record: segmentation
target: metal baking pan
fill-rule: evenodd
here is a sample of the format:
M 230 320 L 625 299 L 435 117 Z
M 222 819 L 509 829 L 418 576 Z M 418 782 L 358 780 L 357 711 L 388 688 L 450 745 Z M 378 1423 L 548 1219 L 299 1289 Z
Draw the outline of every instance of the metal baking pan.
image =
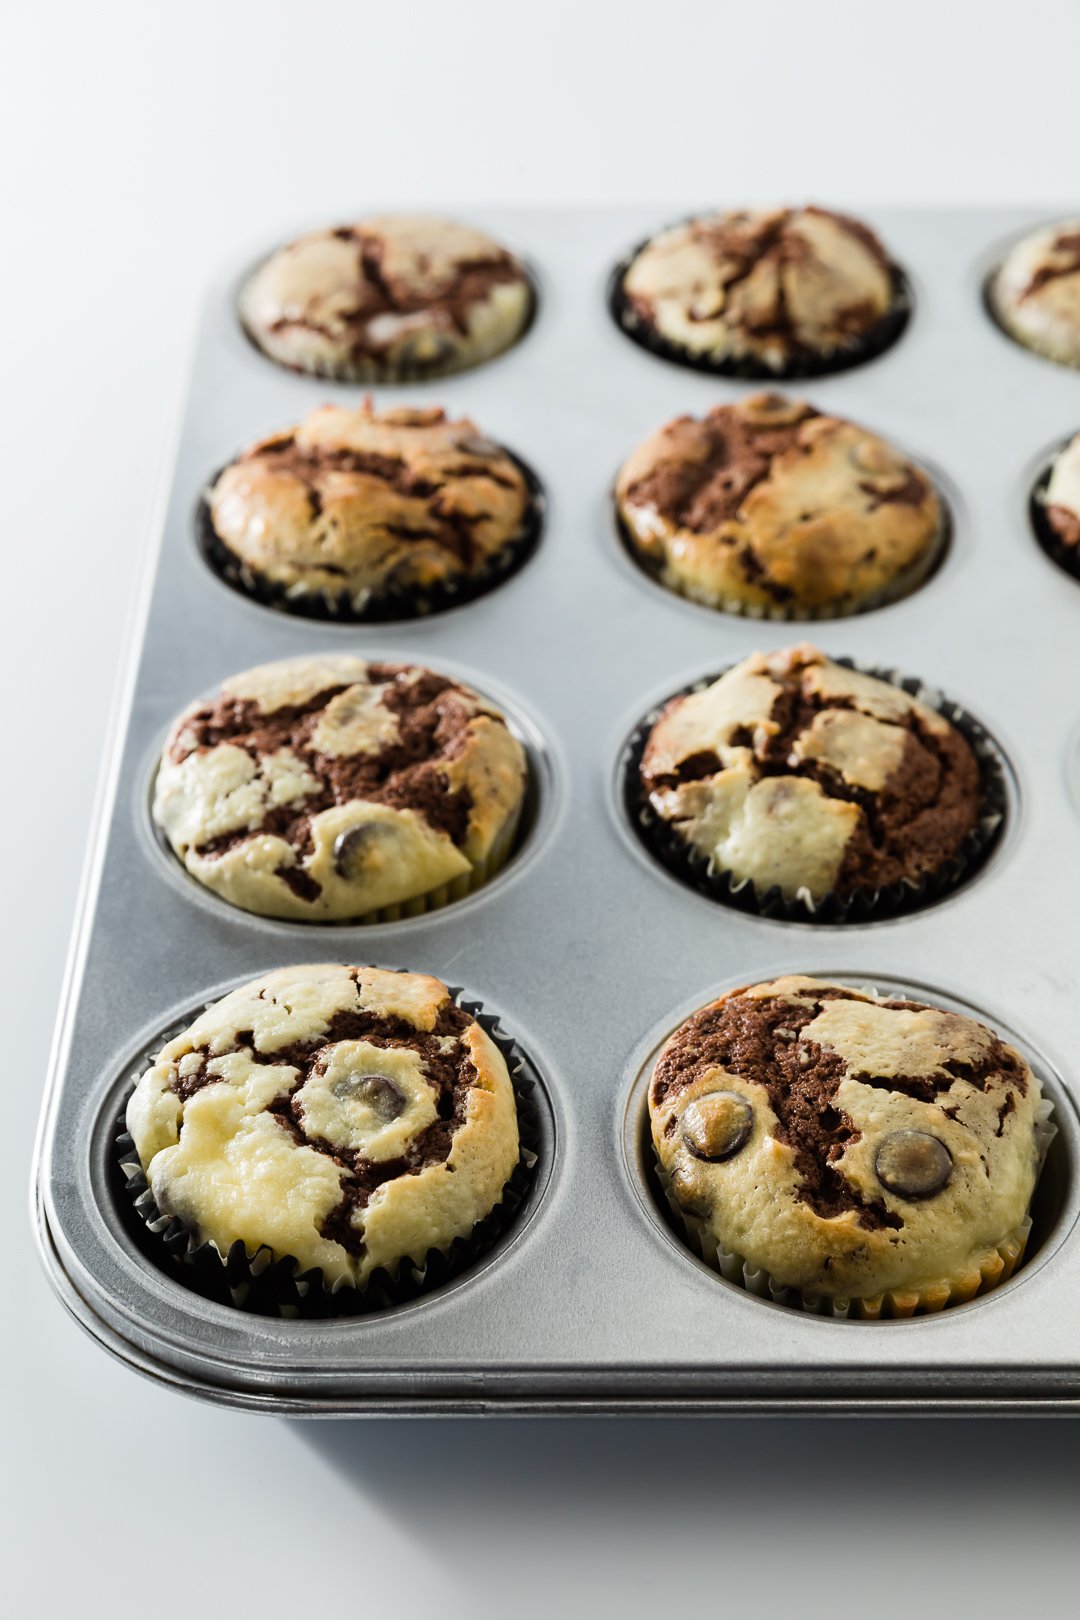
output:
M 800 627 L 723 616 L 674 597 L 643 576 L 619 545 L 609 491 L 621 458 L 669 416 L 739 397 L 748 386 L 669 365 L 625 339 L 604 307 L 607 275 L 626 248 L 679 209 L 479 214 L 537 270 L 539 317 L 515 351 L 467 376 L 375 391 L 379 400 L 441 402 L 521 453 L 547 490 L 547 526 L 534 556 L 514 578 L 477 602 L 421 620 L 363 627 L 306 621 L 246 602 L 210 572 L 197 546 L 196 505 L 209 474 L 248 441 L 356 388 L 287 374 L 253 350 L 234 316 L 241 264 L 212 291 L 202 320 L 173 476 L 122 701 L 69 969 L 35 1162 L 34 1217 L 43 1260 L 56 1292 L 83 1326 L 118 1357 L 160 1381 L 224 1404 L 286 1413 L 651 1411 L 1080 1411 L 1080 1126 L 1073 1100 L 1080 1085 L 1080 812 L 1077 801 L 1080 695 L 1069 675 L 1080 640 L 1080 586 L 1049 561 L 1032 536 L 1027 497 L 1049 449 L 1080 424 L 1080 377 L 1017 348 L 990 322 L 982 282 L 1010 237 L 1036 220 L 1013 212 L 866 211 L 912 279 L 914 315 L 899 344 L 869 365 L 803 385 L 806 397 L 892 437 L 937 474 L 953 511 L 953 538 L 942 566 L 914 597 L 862 616 Z M 243 979 L 285 962 L 331 958 L 429 970 L 483 1002 L 528 1053 L 546 1099 L 543 1153 L 532 1197 L 510 1235 L 469 1274 L 412 1304 L 352 1321 L 270 1321 L 206 1302 L 149 1265 L 134 1247 L 109 1188 L 107 1139 L 138 1056 L 172 1020 Z M 643 1076 L 658 1041 L 721 987 L 806 970 L 971 1006 L 1023 1047 L 1056 1101 L 1059 1133 L 1039 1196 L 1034 1250 L 1015 1279 L 988 1297 L 934 1317 L 873 1325 L 813 1318 L 756 1300 L 709 1273 L 672 1235 L 650 1194 L 643 1140 Z M 197 888 L 155 842 L 147 803 L 155 756 L 172 715 L 230 673 L 272 658 L 337 649 L 422 661 L 464 677 L 505 706 L 531 749 L 538 787 L 530 837 L 504 874 L 479 895 L 424 918 L 367 928 L 293 925 L 252 919 Z M 1008 827 L 987 867 L 948 900 L 895 921 L 827 927 L 764 920 L 713 904 L 655 866 L 625 823 L 616 766 L 627 734 L 658 698 L 761 647 L 778 647 L 807 634 L 828 652 L 912 672 L 965 706 L 995 737 L 1011 766 Z

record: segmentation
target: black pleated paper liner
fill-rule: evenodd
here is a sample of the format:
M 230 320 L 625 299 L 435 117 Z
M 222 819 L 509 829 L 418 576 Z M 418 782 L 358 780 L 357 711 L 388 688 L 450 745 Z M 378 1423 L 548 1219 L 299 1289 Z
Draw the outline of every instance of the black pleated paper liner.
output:
M 195 513 L 196 539 L 201 556 L 217 577 L 237 593 L 265 607 L 291 615 L 322 622 L 369 624 L 416 620 L 470 603 L 498 588 L 526 565 L 540 544 L 545 520 L 546 498 L 542 483 L 529 465 L 505 447 L 500 447 L 514 462 L 527 484 L 530 500 L 522 527 L 481 570 L 455 583 L 444 583 L 424 588 L 399 588 L 383 591 L 356 611 L 346 591 L 333 598 L 320 593 L 291 596 L 286 587 L 258 576 L 222 542 L 213 525 L 208 494 L 225 468 L 217 469 L 200 496 Z
M 897 263 L 890 261 L 889 270 L 893 296 L 892 306 L 868 334 L 825 355 L 807 350 L 777 369 L 751 357 L 723 360 L 691 352 L 663 337 L 636 313 L 624 290 L 625 276 L 636 258 L 658 233 L 654 233 L 634 246 L 614 267 L 607 283 L 607 306 L 619 329 L 641 348 L 671 363 L 712 375 L 752 381 L 790 382 L 843 372 L 873 360 L 891 348 L 903 334 L 912 316 L 913 298 L 908 276 Z
M 214 1302 L 259 1315 L 284 1318 L 335 1319 L 370 1315 L 427 1295 L 466 1272 L 510 1230 L 531 1189 L 544 1146 L 540 1109 L 536 1097 L 538 1083 L 529 1072 L 531 1065 L 516 1043 L 478 1003 L 457 1000 L 461 992 L 451 989 L 455 1002 L 478 1021 L 504 1056 L 513 1088 L 518 1118 L 520 1157 L 497 1206 L 464 1238 L 455 1239 L 448 1251 L 430 1249 L 422 1264 L 404 1261 L 395 1275 L 380 1267 L 362 1290 L 347 1286 L 330 1290 L 319 1267 L 300 1272 L 293 1256 L 276 1258 L 266 1246 L 251 1255 L 238 1239 L 223 1258 L 212 1243 L 200 1240 L 179 1219 L 163 1213 L 154 1199 L 125 1122 L 127 1101 L 139 1077 L 153 1063 L 162 1047 L 190 1026 L 194 1012 L 167 1028 L 140 1057 L 118 1118 L 109 1171 L 114 1199 L 128 1232 L 145 1258 L 181 1285 Z
M 707 858 L 693 853 L 675 828 L 654 813 L 642 788 L 640 768 L 648 737 L 669 701 L 704 689 L 727 670 L 700 679 L 674 693 L 643 718 L 625 744 L 620 765 L 624 809 L 631 828 L 650 855 L 685 885 L 721 904 L 770 919 L 831 925 L 885 920 L 931 906 L 957 889 L 987 862 L 1003 831 L 1008 803 L 1005 756 L 988 732 L 962 707 L 925 687 L 919 679 L 843 657 L 833 662 L 890 683 L 937 712 L 962 733 L 975 752 L 980 768 L 983 808 L 978 825 L 963 842 L 955 856 L 938 871 L 917 882 L 905 882 L 874 890 L 857 890 L 847 896 L 831 893 L 818 902 L 786 899 L 777 885 L 762 893 L 750 880 L 737 880 L 729 873 L 711 871 Z
M 1080 581 L 1080 546 L 1067 544 L 1054 530 L 1048 518 L 1045 499 L 1047 490 L 1057 459 L 1073 440 L 1071 436 L 1057 446 L 1033 485 L 1029 499 L 1029 516 L 1035 537 L 1040 547 L 1053 562 L 1073 579 Z

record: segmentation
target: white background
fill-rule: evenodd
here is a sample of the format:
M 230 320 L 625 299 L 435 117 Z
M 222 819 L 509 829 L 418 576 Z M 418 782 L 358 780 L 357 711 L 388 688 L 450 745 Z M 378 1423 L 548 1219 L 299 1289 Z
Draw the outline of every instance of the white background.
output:
M 906 1615 L 926 1609 L 1010 1615 L 1029 1606 L 1076 1613 L 1079 1430 L 1066 1423 L 384 1423 L 305 1425 L 211 1410 L 158 1390 L 109 1360 L 66 1320 L 40 1276 L 28 1232 L 26 1193 L 32 1138 L 111 693 L 201 286 L 220 263 L 297 219 L 344 218 L 375 205 L 656 202 L 658 219 L 696 204 L 813 199 L 868 211 L 887 203 L 1015 203 L 1080 210 L 1080 9 L 1073 0 L 1006 3 L 660 0 L 361 3 L 99 3 L 8 8 L 0 45 L 0 146 L 4 184 L 0 365 L 3 465 L 0 685 L 4 1114 L 0 1177 L 7 1269 L 1 1357 L 4 1577 L 18 1615 L 96 1614 L 135 1604 L 161 1618 L 239 1608 L 268 1617 L 312 1610 L 494 1614 L 866 1612 Z

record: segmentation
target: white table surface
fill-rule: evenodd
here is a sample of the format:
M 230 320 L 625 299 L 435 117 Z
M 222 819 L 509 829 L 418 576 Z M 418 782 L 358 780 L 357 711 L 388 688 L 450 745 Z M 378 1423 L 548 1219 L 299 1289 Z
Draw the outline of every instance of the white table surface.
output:
M 201 288 L 221 260 L 297 218 L 329 219 L 374 205 L 658 201 L 658 218 L 699 202 L 815 199 L 858 209 L 893 203 L 1013 203 L 1080 208 L 1080 11 L 1073 0 L 784 4 L 758 0 L 570 0 L 384 4 L 241 0 L 159 6 L 103 1 L 7 8 L 0 29 L 0 127 L 5 185 L 0 281 L 4 515 L 0 645 L 3 995 L 9 1025 L 0 1178 L 8 1271 L 1 1347 L 3 1580 L 18 1615 L 109 1614 L 116 1603 L 141 1604 L 158 1619 L 238 1607 L 271 1619 L 301 1610 L 465 1614 L 829 1613 L 849 1605 L 885 1616 L 956 1606 L 962 1614 L 1076 1613 L 1080 1430 L 1069 1423 L 685 1422 L 293 1423 L 211 1410 L 149 1385 L 109 1359 L 65 1319 L 38 1270 L 25 1207 L 31 1146 L 110 699 Z

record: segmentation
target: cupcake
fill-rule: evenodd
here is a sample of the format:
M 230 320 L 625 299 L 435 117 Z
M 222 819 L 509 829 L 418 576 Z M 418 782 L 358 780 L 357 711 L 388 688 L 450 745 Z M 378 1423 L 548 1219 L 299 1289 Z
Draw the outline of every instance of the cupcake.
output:
M 449 420 L 441 409 L 375 409 L 369 400 L 356 409 L 330 405 L 311 411 L 298 426 L 272 435 L 247 448 L 217 476 L 201 507 L 203 548 L 212 566 L 232 585 L 265 603 L 311 617 L 360 618 L 405 617 L 468 600 L 503 580 L 523 562 L 539 534 L 539 499 L 535 482 L 513 455 L 480 433 L 470 419 Z
M 316 231 L 292 241 L 265 260 L 246 283 L 238 300 L 241 321 L 252 342 L 267 356 L 290 369 L 354 382 L 377 383 L 445 376 L 477 366 L 513 346 L 528 325 L 534 308 L 534 289 L 520 260 L 484 233 L 443 219 L 402 214 L 381 216 L 343 227 Z
M 767 655 L 755 653 L 716 679 L 672 699 L 647 731 L 641 751 L 630 750 L 630 799 L 649 847 L 675 873 L 717 899 L 733 899 L 754 909 L 829 920 L 906 908 L 954 887 L 986 852 L 1000 823 L 1003 795 L 992 759 L 981 759 L 967 736 L 941 713 L 889 681 L 857 672 L 806 644 Z
M 126 1108 L 126 1124 L 150 1197 L 141 1196 L 139 1209 L 153 1226 L 176 1220 L 188 1236 L 188 1254 L 210 1247 L 223 1263 L 239 1243 L 257 1275 L 268 1263 L 288 1261 L 288 1276 L 318 1273 L 327 1290 L 363 1289 L 376 1273 L 424 1268 L 430 1251 L 447 1254 L 497 1208 L 520 1160 L 519 1131 L 513 1087 L 503 1055 L 477 1019 L 456 1003 L 437 977 L 334 964 L 306 965 L 270 972 L 210 1006 L 164 1047 L 138 1082 Z
M 619 472 L 614 498 L 621 527 L 633 557 L 667 588 L 714 608 L 745 614 L 793 619 L 844 615 L 870 608 L 909 592 L 924 580 L 940 557 L 947 527 L 944 505 L 928 476 L 889 444 L 861 427 L 777 394 L 758 394 L 736 404 L 715 406 L 700 420 L 685 415 L 666 424 L 635 450 Z
M 1062 364 L 1080 368 L 1080 218 L 1037 230 L 1013 246 L 989 284 L 990 308 L 1007 333 L 1023 346 Z
M 501 868 L 513 848 L 527 782 L 527 757 L 500 712 L 467 687 L 425 668 L 340 655 L 288 660 L 255 668 L 226 681 L 214 698 L 194 704 L 173 724 L 157 772 L 152 815 L 165 840 L 195 880 L 234 905 L 262 916 L 309 921 L 385 921 L 439 907 L 478 888 Z
M 895 341 L 908 317 L 909 303 L 904 278 L 875 234 L 859 221 L 826 209 L 810 207 L 731 211 L 696 217 L 661 232 L 641 246 L 616 276 L 612 311 L 629 335 L 668 359 L 720 373 L 754 377 L 807 376 L 840 369 L 871 357 Z
M 664 1187 L 693 1244 L 729 1279 L 793 1305 L 863 1316 L 910 1315 L 970 1299 L 1006 1278 L 1021 1258 L 1029 1227 L 1028 1210 L 1050 1131 L 1038 1081 L 1020 1055 L 980 1022 L 951 1011 L 795 975 L 730 992 L 692 1015 L 666 1041 L 648 1090 L 652 1137 Z
M 1045 548 L 1068 571 L 1080 576 L 1080 434 L 1077 434 L 1056 456 L 1044 478 L 1036 488 L 1032 506 L 1038 537 Z

